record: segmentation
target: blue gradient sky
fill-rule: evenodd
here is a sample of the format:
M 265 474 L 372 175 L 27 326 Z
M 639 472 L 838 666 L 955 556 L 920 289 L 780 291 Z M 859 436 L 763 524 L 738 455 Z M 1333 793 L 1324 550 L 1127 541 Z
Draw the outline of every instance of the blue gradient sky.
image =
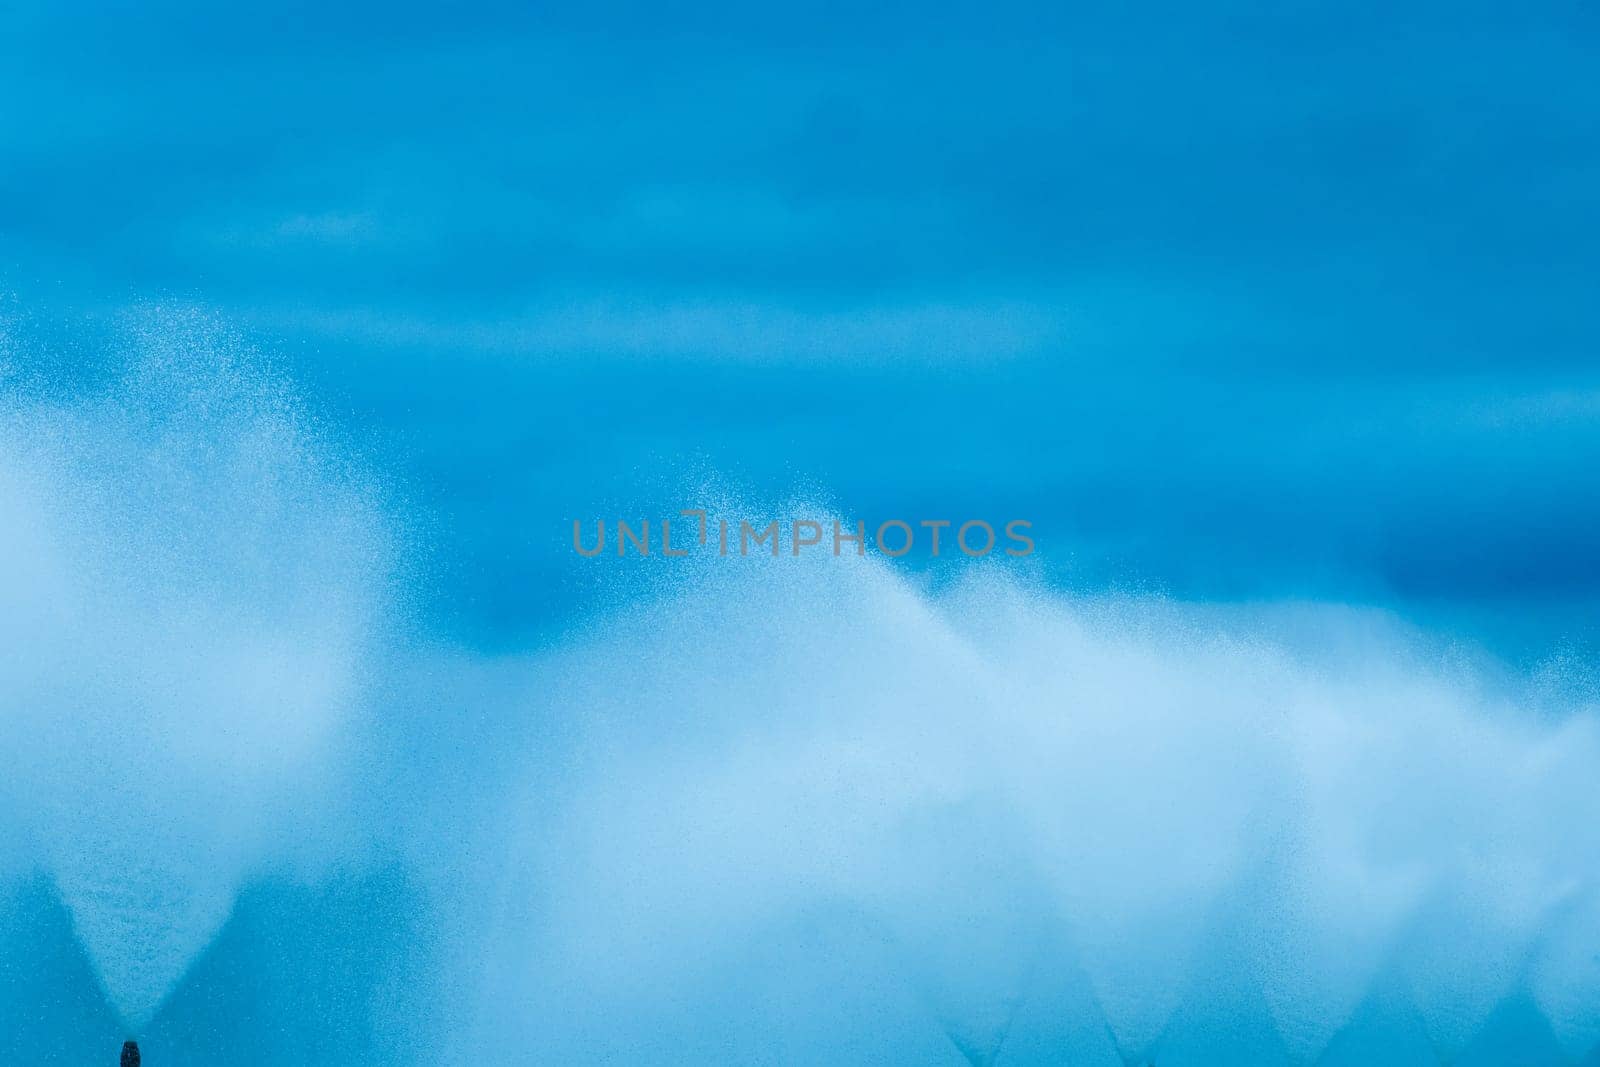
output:
M 152 302 L 206 307 L 282 361 L 321 411 L 415 503 L 438 577 L 426 597 L 439 625 L 481 645 L 516 644 L 585 610 L 592 584 L 564 547 L 570 518 L 658 513 L 712 482 L 766 507 L 805 493 L 860 517 L 1032 518 L 1046 571 L 1063 585 L 1153 587 L 1198 600 L 1312 596 L 1386 603 L 1486 635 L 1518 657 L 1594 641 L 1600 448 L 1600 146 L 1599 15 L 1591 5 L 1004 5 L 976 8 L 657 6 L 279 7 L 271 15 L 201 4 L 118 4 L 87 10 L 24 2 L 7 8 L 0 50 L 0 280 L 20 356 L 92 369 L 129 308 Z

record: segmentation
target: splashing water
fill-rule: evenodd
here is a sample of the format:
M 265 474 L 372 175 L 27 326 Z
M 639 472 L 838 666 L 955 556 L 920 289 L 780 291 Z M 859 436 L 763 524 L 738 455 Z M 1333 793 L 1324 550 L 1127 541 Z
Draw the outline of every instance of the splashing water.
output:
M 1310 606 L 1294 629 L 1243 608 L 1229 616 L 1141 599 L 1060 598 L 986 571 L 933 593 L 873 562 L 778 560 L 696 577 L 671 595 L 640 604 L 540 665 L 545 716 L 581 722 L 579 752 L 536 791 L 522 822 L 562 828 L 548 845 L 520 844 L 505 861 L 547 876 L 510 894 L 547 903 L 502 921 L 484 952 L 506 954 L 485 997 L 496 1020 L 476 1049 L 493 1060 L 527 1034 L 503 1020 L 527 1018 L 563 1056 L 584 1048 L 666 1064 L 723 1054 L 735 1062 L 916 1062 L 927 1046 L 893 1028 L 901 996 L 968 1063 L 1315 1063 L 1372 997 L 1392 989 L 1440 1057 L 1453 1058 L 1481 1038 L 1498 1005 L 1531 996 L 1572 1056 L 1594 1045 L 1600 1018 L 1593 898 L 1600 861 L 1600 735 L 1591 709 L 1540 718 L 1512 701 L 1517 689 L 1375 616 Z M 853 937 L 883 944 L 881 963 L 844 968 L 830 937 L 843 913 Z M 867 1037 L 859 1019 L 806 1030 L 802 1012 L 828 1016 L 844 1001 L 885 1026 Z M 805 994 L 776 1004 L 764 997 L 779 959 Z M 1292 640 L 1285 631 L 1310 627 L 1318 641 Z
M 410 645 L 396 649 L 395 542 L 385 510 L 255 360 L 202 319 L 164 315 L 142 329 L 124 373 L 95 395 L 61 400 L 14 390 L 0 406 L 0 686 L 0 876 L 22 851 L 50 874 L 111 1003 L 132 1030 L 143 1028 L 217 935 L 253 878 L 348 812 L 327 800 L 349 778 L 374 796 L 358 817 L 390 834 L 425 895 L 432 1011 L 366 1021 L 401 1034 L 412 1061 L 653 1063 L 1120 1064 L 1360 1063 L 1414 1035 L 1418 1063 L 1496 1054 L 1492 1040 L 1543 1041 L 1575 1060 L 1600 1044 L 1600 725 L 1591 706 L 1534 707 L 1527 682 L 1377 614 L 1327 606 L 1216 609 L 1150 599 L 1061 595 L 991 567 L 933 586 L 870 558 L 693 561 L 619 592 L 619 609 L 547 648 L 503 659 Z M 340 938 L 360 939 L 369 914 L 351 917 Z
M 142 328 L 125 370 L 101 393 L 64 402 L 13 399 L 0 414 L 0 587 L 7 589 L 0 677 L 4 682 L 4 777 L 114 1006 L 131 1027 L 143 1026 L 228 916 L 236 892 L 273 829 L 303 814 L 355 688 L 358 668 L 384 606 L 388 546 L 367 492 L 320 457 L 295 407 L 209 324 L 193 316 L 164 316 Z

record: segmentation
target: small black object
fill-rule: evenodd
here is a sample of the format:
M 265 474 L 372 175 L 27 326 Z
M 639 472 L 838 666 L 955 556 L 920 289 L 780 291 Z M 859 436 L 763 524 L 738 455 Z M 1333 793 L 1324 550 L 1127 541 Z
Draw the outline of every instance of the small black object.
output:
M 140 1067 L 141 1059 L 139 1048 L 137 1043 L 133 1041 L 126 1041 L 122 1048 L 120 1067 Z

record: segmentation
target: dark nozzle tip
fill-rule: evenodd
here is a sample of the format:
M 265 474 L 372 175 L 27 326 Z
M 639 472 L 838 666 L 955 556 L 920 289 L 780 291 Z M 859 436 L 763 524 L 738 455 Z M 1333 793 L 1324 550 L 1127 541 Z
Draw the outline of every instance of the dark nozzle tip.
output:
M 140 1067 L 141 1060 L 139 1048 L 137 1042 L 128 1041 L 123 1044 L 121 1056 L 120 1067 Z

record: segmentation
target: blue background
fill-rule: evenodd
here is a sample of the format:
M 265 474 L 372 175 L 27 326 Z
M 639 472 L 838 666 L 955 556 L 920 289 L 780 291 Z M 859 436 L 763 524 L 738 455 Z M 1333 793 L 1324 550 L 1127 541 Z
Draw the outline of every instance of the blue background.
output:
M 796 498 L 857 518 L 1032 520 L 1042 576 L 1062 589 L 1154 591 L 1203 602 L 1310 600 L 1379 605 L 1448 634 L 1480 640 L 1521 667 L 1595 662 L 1600 452 L 1600 8 L 1570 3 L 695 5 L 57 4 L 22 1 L 0 12 L 0 316 L 22 371 L 83 388 L 116 370 L 132 318 L 197 306 L 222 331 L 239 331 L 288 374 L 335 439 L 379 473 L 416 560 L 410 588 L 424 633 L 477 650 L 536 649 L 593 614 L 610 593 L 568 546 L 572 519 L 656 518 L 718 498 L 776 517 Z M 383 867 L 355 878 L 253 883 L 150 1033 L 156 1047 L 199 1061 L 405 1061 L 401 1032 L 373 1023 L 368 1000 L 426 1020 L 433 925 L 406 873 Z M 0 974 L 12 1017 L 0 1048 L 67 1063 L 122 1039 L 43 876 L 11 892 Z M 445 779 L 441 809 L 482 758 L 440 727 L 440 764 L 394 772 Z M 1478 1054 L 1491 1063 L 1538 1031 L 1519 1000 L 1494 1017 Z
M 1326 595 L 1411 603 L 1526 651 L 1584 639 L 1600 573 L 1591 478 L 1600 439 L 1600 314 L 1592 293 L 1600 219 L 1596 11 L 1581 4 L 932 5 L 474 7 L 113 5 L 24 4 L 10 7 L 0 55 L 0 278 L 32 331 L 63 325 L 83 352 L 85 324 L 147 300 L 205 305 L 279 357 L 313 398 L 440 520 L 429 541 L 452 570 L 434 594 L 440 619 L 476 643 L 515 643 L 583 602 L 563 547 L 567 519 L 673 507 L 692 494 L 691 468 L 758 501 L 821 486 L 847 515 L 1029 517 L 1041 529 L 1041 558 L 1064 583 L 1136 585 L 1202 598 Z

